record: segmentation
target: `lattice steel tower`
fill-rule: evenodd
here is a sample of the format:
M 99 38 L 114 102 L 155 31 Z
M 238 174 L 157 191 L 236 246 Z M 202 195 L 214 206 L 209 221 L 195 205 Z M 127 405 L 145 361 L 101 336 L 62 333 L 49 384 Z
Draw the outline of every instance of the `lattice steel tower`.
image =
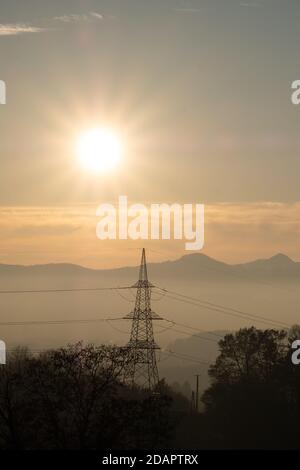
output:
M 152 320 L 163 320 L 156 313 L 151 310 L 151 289 L 153 286 L 148 280 L 145 249 L 143 249 L 138 281 L 133 287 L 137 288 L 134 311 L 123 318 L 132 320 L 132 324 L 130 340 L 126 347 L 131 349 L 131 359 L 125 369 L 124 378 L 125 383 L 131 386 L 135 384 L 153 391 L 159 383 L 159 377 L 156 359 L 156 350 L 161 348 L 154 341 L 153 327 Z

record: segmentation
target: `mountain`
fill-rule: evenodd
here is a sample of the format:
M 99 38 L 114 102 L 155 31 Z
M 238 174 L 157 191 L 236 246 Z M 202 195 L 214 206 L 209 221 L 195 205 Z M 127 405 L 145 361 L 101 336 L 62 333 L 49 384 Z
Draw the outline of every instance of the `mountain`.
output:
M 260 259 L 247 263 L 231 265 L 214 259 L 201 253 L 194 253 L 182 257 L 174 261 L 167 261 L 155 263 L 148 263 L 148 270 L 152 278 L 186 280 L 191 278 L 195 279 L 217 280 L 230 281 L 233 277 L 237 280 L 242 281 L 246 281 L 265 278 L 266 280 L 270 279 L 286 281 L 291 280 L 299 281 L 300 277 L 300 262 L 295 262 L 290 258 L 283 254 L 277 254 L 268 259 Z M 14 276 L 33 276 L 36 282 L 36 277 L 47 276 L 61 277 L 80 278 L 98 279 L 101 278 L 122 280 L 126 279 L 133 281 L 136 277 L 138 270 L 138 266 L 134 267 L 127 267 L 112 269 L 92 269 L 72 264 L 50 264 L 27 266 L 0 264 L 0 275 L 2 278 Z

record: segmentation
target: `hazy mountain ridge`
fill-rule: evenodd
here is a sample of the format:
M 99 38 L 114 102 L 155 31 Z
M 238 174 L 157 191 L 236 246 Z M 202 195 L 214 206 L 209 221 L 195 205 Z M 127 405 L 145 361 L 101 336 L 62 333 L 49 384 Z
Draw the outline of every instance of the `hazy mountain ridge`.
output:
M 248 262 L 236 264 L 229 264 L 215 259 L 203 254 L 198 253 L 194 254 L 185 255 L 177 260 L 152 263 L 148 263 L 149 274 L 151 278 L 182 278 L 186 280 L 191 277 L 201 278 L 229 280 L 234 277 L 237 280 L 249 280 L 253 278 L 295 279 L 296 280 L 300 279 L 300 262 L 296 262 L 284 254 L 278 254 L 266 259 L 259 259 Z M 94 269 L 74 264 L 60 263 L 50 263 L 52 264 L 30 265 L 31 266 L 18 265 L 0 264 L 0 276 L 7 275 L 39 275 L 54 276 L 71 275 L 82 275 L 94 278 L 103 277 L 107 278 L 116 277 L 116 279 L 135 278 L 138 271 L 138 266 L 123 267 L 111 269 Z

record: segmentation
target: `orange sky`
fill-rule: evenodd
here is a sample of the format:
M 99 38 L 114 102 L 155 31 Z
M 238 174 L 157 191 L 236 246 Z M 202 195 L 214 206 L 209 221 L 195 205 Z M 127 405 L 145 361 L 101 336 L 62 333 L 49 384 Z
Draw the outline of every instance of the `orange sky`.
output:
M 96 236 L 96 225 L 98 221 L 96 214 L 97 204 L 75 206 L 51 207 L 1 207 L 0 212 L 0 262 L 10 264 L 35 264 L 57 262 L 75 263 L 94 268 L 107 268 L 119 266 L 137 264 L 137 249 L 143 246 L 151 250 L 148 255 L 149 261 L 161 261 L 167 259 L 174 259 L 190 252 L 184 250 L 184 241 L 139 241 L 100 241 Z M 205 206 L 205 242 L 203 252 L 224 262 L 235 263 L 271 256 L 281 251 L 296 260 L 300 260 L 299 238 L 300 232 L 300 203 L 262 203 L 241 204 L 223 203 Z

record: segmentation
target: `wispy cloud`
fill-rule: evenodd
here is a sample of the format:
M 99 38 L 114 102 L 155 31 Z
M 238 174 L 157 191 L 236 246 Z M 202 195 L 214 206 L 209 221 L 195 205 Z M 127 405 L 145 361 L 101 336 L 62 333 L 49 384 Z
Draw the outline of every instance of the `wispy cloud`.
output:
M 28 23 L 10 23 L 6 24 L 0 24 L 0 36 L 14 36 L 33 33 L 40 33 L 49 30 L 49 27 L 34 26 Z M 59 22 L 67 24 L 75 24 L 83 22 L 87 23 L 98 22 L 104 19 L 102 13 L 92 11 L 85 14 L 68 14 L 60 16 L 55 17 L 47 20 L 48 24 L 52 22 Z
M 85 22 L 102 21 L 104 18 L 102 14 L 95 12 L 89 12 L 85 14 L 68 14 L 60 16 L 59 16 L 52 18 L 56 21 L 59 21 L 65 23 L 74 23 Z
M 95 18 L 99 20 L 100 20 L 104 19 L 103 15 L 99 13 L 95 12 L 90 12 L 90 15 Z
M 17 23 L 13 24 L 0 24 L 0 36 L 12 36 L 31 33 L 39 33 L 45 31 L 45 28 L 37 27 L 24 23 Z

